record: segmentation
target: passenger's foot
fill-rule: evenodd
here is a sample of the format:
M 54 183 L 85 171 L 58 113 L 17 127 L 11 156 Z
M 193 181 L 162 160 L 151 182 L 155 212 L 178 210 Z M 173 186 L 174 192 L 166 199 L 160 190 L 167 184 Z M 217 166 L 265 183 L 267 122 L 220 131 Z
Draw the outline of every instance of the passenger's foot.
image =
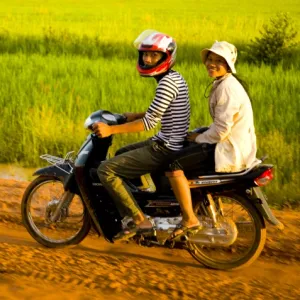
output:
M 202 226 L 198 220 L 198 223 L 190 225 L 178 224 L 167 240 L 171 241 L 180 239 L 183 236 L 189 234 L 194 234 L 199 231 L 202 227 Z

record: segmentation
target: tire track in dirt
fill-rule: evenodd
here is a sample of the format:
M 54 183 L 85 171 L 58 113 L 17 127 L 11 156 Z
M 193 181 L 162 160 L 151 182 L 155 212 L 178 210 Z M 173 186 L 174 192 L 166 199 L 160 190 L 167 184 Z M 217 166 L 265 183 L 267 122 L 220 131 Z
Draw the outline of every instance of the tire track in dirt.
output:
M 44 248 L 31 239 L 22 228 L 17 231 L 4 228 L 0 226 L 0 275 L 12 278 L 18 278 L 27 282 L 34 282 L 38 280 L 48 283 L 68 286 L 72 289 L 85 289 L 96 293 L 100 291 L 110 295 L 126 295 L 126 299 L 144 299 L 156 297 L 160 299 L 211 299 L 215 297 L 226 299 L 263 299 L 297 299 L 300 294 L 299 284 L 300 280 L 287 280 L 291 271 L 295 277 L 297 270 L 299 275 L 299 264 L 291 264 L 293 265 L 269 263 L 261 260 L 250 267 L 240 271 L 228 272 L 209 270 L 196 263 L 186 251 L 176 250 L 138 247 L 134 245 L 108 245 L 101 239 L 90 237 L 83 244 L 72 248 L 54 249 Z M 281 276 L 280 280 L 275 278 Z
M 275 211 L 276 216 L 287 226 L 284 232 L 279 232 L 272 227 L 268 227 L 267 243 L 260 258 L 248 268 L 236 271 L 226 272 L 206 269 L 191 258 L 188 252 L 176 249 L 152 248 L 139 247 L 134 244 L 110 244 L 91 233 L 79 246 L 60 249 L 50 249 L 43 247 L 32 239 L 22 225 L 20 215 L 20 203 L 22 194 L 28 183 L 24 182 L 0 180 L 0 299 L 47 299 L 47 292 L 51 300 L 53 294 L 60 295 L 61 299 L 151 299 L 156 298 L 164 300 L 171 299 L 211 299 L 215 298 L 226 299 L 300 299 L 300 259 L 299 255 L 300 247 L 300 213 Z

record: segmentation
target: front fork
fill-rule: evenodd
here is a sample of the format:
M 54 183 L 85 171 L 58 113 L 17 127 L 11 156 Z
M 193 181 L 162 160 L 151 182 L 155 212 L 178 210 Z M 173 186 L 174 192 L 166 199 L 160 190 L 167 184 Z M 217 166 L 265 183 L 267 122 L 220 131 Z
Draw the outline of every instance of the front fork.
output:
M 50 220 L 51 222 L 55 222 L 58 221 L 61 215 L 62 208 L 63 209 L 67 209 L 72 201 L 73 197 L 74 197 L 74 193 L 72 193 L 69 191 L 65 191 L 54 212 L 52 216 L 51 214 Z

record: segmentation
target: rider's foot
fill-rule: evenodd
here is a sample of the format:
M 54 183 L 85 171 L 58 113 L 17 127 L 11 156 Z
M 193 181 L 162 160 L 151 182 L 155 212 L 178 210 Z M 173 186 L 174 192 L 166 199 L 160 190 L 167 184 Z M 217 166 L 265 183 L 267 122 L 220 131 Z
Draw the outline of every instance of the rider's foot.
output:
M 126 240 L 136 235 L 137 234 L 141 234 L 150 233 L 153 231 L 153 227 L 151 222 L 146 218 L 144 216 L 143 220 L 140 216 L 136 217 L 137 216 L 133 217 L 133 221 L 131 221 L 127 223 L 127 227 L 120 232 L 116 235 L 114 236 L 113 240 Z
M 145 230 L 154 228 L 153 227 L 152 224 L 142 212 L 139 212 L 137 215 L 133 216 L 133 220 L 134 224 L 142 230 L 145 229 Z
M 153 227 L 151 222 L 143 215 L 139 214 L 139 215 L 132 217 L 125 216 L 122 221 L 123 225 L 123 228 L 130 227 L 134 226 L 135 225 L 141 228 L 151 228 Z
M 127 240 L 136 235 L 137 233 L 137 229 L 139 228 L 135 227 L 137 228 L 130 227 L 132 228 L 128 228 L 124 229 L 117 234 L 113 237 L 113 241 L 117 241 L 118 239 L 118 241 Z
M 146 218 L 141 222 L 137 223 L 136 222 L 136 226 L 137 226 L 142 229 L 152 229 L 153 227 L 152 223 Z

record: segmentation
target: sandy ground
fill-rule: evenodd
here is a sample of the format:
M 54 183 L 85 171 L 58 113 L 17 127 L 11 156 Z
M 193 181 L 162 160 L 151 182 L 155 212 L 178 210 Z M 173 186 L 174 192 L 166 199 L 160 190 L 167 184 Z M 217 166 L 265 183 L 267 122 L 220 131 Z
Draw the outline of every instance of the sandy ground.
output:
M 290 211 L 274 211 L 275 215 L 286 225 L 284 232 L 280 232 L 269 226 L 266 246 L 260 258 L 249 267 L 241 270 L 229 272 L 210 270 L 197 263 L 186 251 L 157 248 L 147 248 L 138 246 L 132 243 L 113 245 L 94 235 L 90 234 L 80 245 L 61 249 L 47 249 L 33 240 L 22 225 L 20 217 L 20 201 L 28 182 L 21 181 L 0 179 L 0 299 L 146 299 L 290 299 L 300 299 L 300 212 Z

